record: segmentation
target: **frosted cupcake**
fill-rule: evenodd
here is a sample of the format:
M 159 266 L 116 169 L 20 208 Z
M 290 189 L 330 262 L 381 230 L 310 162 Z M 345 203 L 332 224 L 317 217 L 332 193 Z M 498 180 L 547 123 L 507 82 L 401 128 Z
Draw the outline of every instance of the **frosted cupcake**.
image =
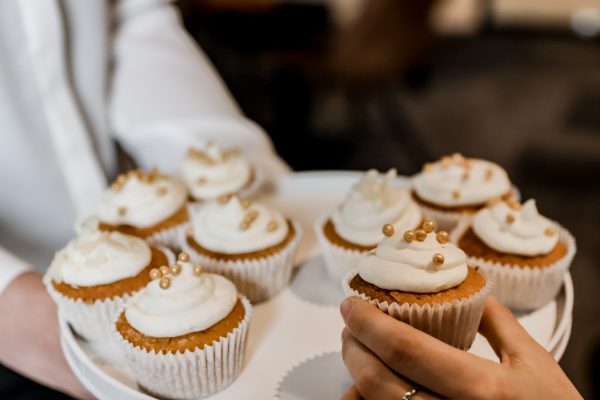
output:
M 111 338 L 111 326 L 118 310 L 130 296 L 143 288 L 150 280 L 148 273 L 152 269 L 168 264 L 167 254 L 161 250 L 151 247 L 140 238 L 115 232 L 105 232 L 86 230 L 63 249 L 57 252 L 44 279 L 48 291 L 58 306 L 59 311 L 78 334 L 88 340 L 105 340 Z
M 223 198 L 192 209 L 191 214 L 192 224 L 182 242 L 182 248 L 189 253 L 193 261 L 200 263 L 209 271 L 224 275 L 234 282 L 240 291 L 253 302 L 265 300 L 275 295 L 289 283 L 297 248 L 302 234 L 299 224 L 287 219 L 279 212 L 265 205 L 247 200 L 241 200 L 236 196 Z
M 96 215 L 100 222 L 99 226 L 101 230 L 110 231 L 116 231 L 148 239 L 152 242 L 167 245 L 173 245 L 176 240 L 176 231 L 188 221 L 187 200 L 187 192 L 183 183 L 171 177 L 161 174 L 154 168 L 150 173 L 139 170 L 134 170 L 120 176 L 104 194 L 97 210 Z
M 180 168 L 180 174 L 188 189 L 192 198 L 201 201 L 217 199 L 219 196 L 236 194 L 247 197 L 255 193 L 261 184 L 261 177 L 257 168 L 253 167 L 246 159 L 242 157 L 238 149 L 223 150 L 214 143 L 209 141 L 204 148 L 191 148 L 181 163 Z
M 378 242 L 382 239 L 381 226 L 389 221 L 397 231 L 403 231 L 417 228 L 423 220 L 420 208 L 412 199 L 408 190 L 393 186 L 393 182 L 396 177 L 396 172 L 393 168 L 382 178 L 376 170 L 372 169 L 364 174 L 358 183 L 354 185 L 344 201 L 332 214 L 326 216 L 316 223 L 315 229 L 324 257 L 329 274 L 336 284 L 350 271 L 355 269 L 361 256 L 376 247 Z
M 511 194 L 511 184 L 505 171 L 495 163 L 479 159 L 466 158 L 457 153 L 451 156 L 445 156 L 438 162 L 426 164 L 422 172 L 415 176 L 413 182 L 413 197 L 420 205 L 426 217 L 435 220 L 442 229 L 453 229 L 460 219 L 465 216 L 470 217 L 485 205 L 490 200 Z
M 177 262 L 169 267 L 151 272 L 153 280 L 140 293 L 129 300 L 118 316 L 113 326 L 116 339 L 138 384 L 146 391 L 161 398 L 193 399 L 210 395 L 222 390 L 237 378 L 243 367 L 248 327 L 252 312 L 250 302 L 238 293 L 234 283 L 219 275 L 204 273 L 201 266 L 190 264 L 188 254 L 181 253 Z
M 506 201 L 498 201 L 483 209 L 474 216 L 471 225 L 465 221 L 453 233 L 453 240 L 468 254 L 470 264 L 479 266 L 495 279 L 494 294 L 505 304 L 514 309 L 531 309 L 540 307 L 555 297 L 561 286 L 565 274 L 570 266 L 576 250 L 575 241 L 568 231 L 538 213 L 535 201 L 530 199 L 522 205 L 514 199 L 510 198 Z
M 384 225 L 383 232 L 386 236 L 378 245 L 376 249 L 361 258 L 357 271 L 349 273 L 342 284 L 347 296 L 357 296 L 375 305 L 382 311 L 455 347 L 466 350 L 471 346 L 475 338 L 486 300 L 491 290 L 491 281 L 475 267 L 468 266 L 466 254 L 448 240 L 448 233 L 442 231 L 435 233 L 435 223 L 429 220 L 424 222 L 422 228 L 401 233 L 396 233 L 392 225 Z

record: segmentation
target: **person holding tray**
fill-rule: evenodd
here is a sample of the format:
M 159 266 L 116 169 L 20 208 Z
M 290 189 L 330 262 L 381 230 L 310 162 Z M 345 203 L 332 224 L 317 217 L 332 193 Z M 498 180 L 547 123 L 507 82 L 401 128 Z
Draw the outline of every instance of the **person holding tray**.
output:
M 50 263 L 53 253 L 73 236 L 73 222 L 89 216 L 101 197 L 102 191 L 124 166 L 121 148 L 143 169 L 157 167 L 166 172 L 173 172 L 190 147 L 202 147 L 209 139 L 227 148 L 238 147 L 253 164 L 259 166 L 268 179 L 290 171 L 274 152 L 271 142 L 260 127 L 243 115 L 206 58 L 184 31 L 178 13 L 169 0 L 111 1 L 46 0 L 42 2 L 8 0 L 0 2 L 0 122 L 2 141 L 0 145 L 0 182 L 2 189 L 0 208 L 0 363 L 38 382 L 79 398 L 91 397 L 71 372 L 61 352 L 55 306 L 42 283 L 40 271 Z M 27 390 L 11 372 L 0 366 L 0 395 Z M 34 397 L 50 398 L 53 394 L 34 389 Z

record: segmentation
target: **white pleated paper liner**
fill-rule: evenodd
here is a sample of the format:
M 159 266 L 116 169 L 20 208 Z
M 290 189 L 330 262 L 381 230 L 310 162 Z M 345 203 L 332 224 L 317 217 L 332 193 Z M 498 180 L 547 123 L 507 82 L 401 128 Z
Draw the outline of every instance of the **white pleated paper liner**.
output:
M 491 292 L 493 281 L 486 273 L 481 271 L 487 283 L 479 291 L 467 297 L 460 299 L 455 299 L 449 302 L 420 305 L 416 304 L 381 302 L 355 290 L 350 287 L 350 282 L 358 272 L 354 271 L 350 272 L 342 281 L 343 290 L 347 297 L 356 296 L 374 305 L 387 314 L 448 344 L 460 349 L 468 350 L 474 342 L 487 299 Z
M 278 384 L 275 397 L 280 400 L 317 399 L 340 399 L 353 384 L 352 379 L 343 362 L 342 355 L 338 350 L 317 355 L 304 360 L 296 364 L 286 372 Z
M 87 303 L 81 299 L 75 299 L 66 296 L 55 289 L 52 283 L 52 279 L 54 271 L 48 270 L 44 278 L 45 285 L 49 294 L 56 304 L 60 312 L 77 334 L 88 341 L 101 341 L 105 342 L 113 340 L 112 325 L 118 311 L 135 292 L 107 299 L 97 300 L 91 303 Z M 163 247 L 158 247 L 167 257 L 170 263 L 174 262 L 175 258 L 171 251 Z
M 559 227 L 559 240 L 567 246 L 567 252 L 563 258 L 547 266 L 541 267 L 532 267 L 504 264 L 477 257 L 472 257 L 468 255 L 468 264 L 478 266 L 495 280 L 493 294 L 505 305 L 514 310 L 530 310 L 540 308 L 554 298 L 561 289 L 564 277 L 570 266 L 576 252 L 576 244 L 574 238 L 566 228 Z M 456 244 L 470 226 L 469 221 L 462 221 L 451 234 L 451 240 Z
M 345 275 L 349 272 L 356 269 L 360 259 L 368 252 L 355 249 L 347 249 L 333 243 L 325 236 L 323 228 L 330 216 L 326 215 L 318 219 L 314 226 L 314 230 L 317 237 L 320 248 L 322 251 L 328 274 L 332 281 L 338 284 Z
M 270 299 L 286 287 L 289 283 L 294 265 L 297 249 L 303 234 L 302 229 L 297 222 L 292 221 L 294 236 L 286 246 L 274 254 L 254 259 L 230 260 L 222 260 L 207 256 L 198 252 L 188 244 L 186 232 L 181 235 L 180 244 L 181 249 L 189 254 L 192 262 L 202 264 L 206 271 L 220 274 L 231 280 L 240 292 L 244 294 L 253 304 Z
M 139 385 L 143 390 L 155 396 L 167 399 L 196 399 L 212 395 L 226 388 L 239 376 L 244 366 L 244 359 L 249 325 L 252 314 L 252 307 L 247 298 L 240 296 L 245 310 L 245 316 L 237 327 L 223 337 L 202 349 L 198 348 L 192 351 L 187 350 L 183 353 L 163 353 L 145 350 L 130 343 L 119 333 L 113 321 L 113 333 L 130 369 Z M 117 315 L 121 315 L 122 308 Z

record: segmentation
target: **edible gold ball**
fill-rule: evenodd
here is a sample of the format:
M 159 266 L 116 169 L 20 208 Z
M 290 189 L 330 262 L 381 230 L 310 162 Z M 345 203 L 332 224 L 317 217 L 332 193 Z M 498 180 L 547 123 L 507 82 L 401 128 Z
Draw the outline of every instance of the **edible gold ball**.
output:
M 423 229 L 417 229 L 415 232 L 415 237 L 417 241 L 423 241 L 425 240 L 427 236 L 427 232 Z
M 190 259 L 189 254 L 188 254 L 184 252 L 180 252 L 178 256 L 178 261 L 187 262 L 189 262 Z
M 427 233 L 429 233 L 433 232 L 436 228 L 436 223 L 432 220 L 427 220 L 423 222 L 422 227 Z
M 444 262 L 444 257 L 443 255 L 439 253 L 435 253 L 432 258 L 432 262 L 436 265 L 442 265 Z
M 415 238 L 415 232 L 411 230 L 406 230 L 403 235 L 403 239 L 407 242 L 412 242 Z
M 443 244 L 448 242 L 449 240 L 449 236 L 448 232 L 444 231 L 440 231 L 436 234 L 436 238 L 439 243 Z
M 510 224 L 512 224 L 515 220 L 515 216 L 512 214 L 507 214 L 506 218 L 506 222 Z
M 200 264 L 195 264 L 193 268 L 193 273 L 198 276 L 202 274 L 204 269 L 202 265 Z
M 162 275 L 163 276 L 164 276 L 170 273 L 171 271 L 169 267 L 165 265 L 164 265 L 159 268 L 159 269 Z
M 452 196 L 454 199 L 458 199 L 460 196 L 460 191 L 456 190 L 452 192 Z
M 394 235 L 395 230 L 392 224 L 384 224 L 382 227 L 382 232 L 385 236 L 390 237 Z
M 171 267 L 171 273 L 174 275 L 179 275 L 181 273 L 182 269 L 181 265 L 177 264 L 173 264 Z
M 545 234 L 548 236 L 553 236 L 555 234 L 555 230 L 551 227 L 549 227 L 545 229 Z
M 171 279 L 168 277 L 162 277 L 159 282 L 159 287 L 164 290 L 169 288 L 171 284 Z
M 162 274 L 160 270 L 156 268 L 152 268 L 150 271 L 149 276 L 150 274 L 150 279 L 153 280 L 158 279 L 162 277 Z

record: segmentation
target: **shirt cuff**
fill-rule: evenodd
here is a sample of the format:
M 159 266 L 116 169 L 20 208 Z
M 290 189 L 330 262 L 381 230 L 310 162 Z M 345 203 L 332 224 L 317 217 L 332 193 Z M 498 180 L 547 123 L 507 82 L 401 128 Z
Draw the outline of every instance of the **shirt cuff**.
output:
M 18 258 L 1 247 L 0 248 L 0 293 L 1 295 L 8 285 L 18 276 L 25 272 L 31 271 L 32 269 L 29 265 L 22 260 Z

